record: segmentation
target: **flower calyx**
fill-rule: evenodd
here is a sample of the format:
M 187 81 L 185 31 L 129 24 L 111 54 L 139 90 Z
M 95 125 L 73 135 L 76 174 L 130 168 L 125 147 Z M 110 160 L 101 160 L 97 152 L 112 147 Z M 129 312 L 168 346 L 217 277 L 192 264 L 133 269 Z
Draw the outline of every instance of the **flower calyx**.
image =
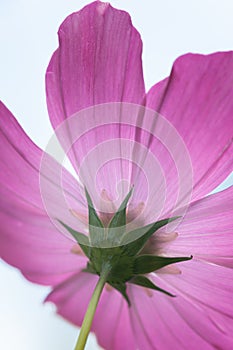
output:
M 130 307 L 130 301 L 126 291 L 127 283 L 138 285 L 143 287 L 161 292 L 173 297 L 174 295 L 155 285 L 146 275 L 168 265 L 192 259 L 192 256 L 188 257 L 166 257 L 140 253 L 146 244 L 148 240 L 156 231 L 170 222 L 179 218 L 175 217 L 161 220 L 145 226 L 141 227 L 126 233 L 126 210 L 128 202 L 132 194 L 133 187 L 123 201 L 116 213 L 115 213 L 107 227 L 104 226 L 94 207 L 89 193 L 85 189 L 89 215 L 89 237 L 73 229 L 62 222 L 59 221 L 69 232 L 75 239 L 89 260 L 84 271 L 88 273 L 96 274 L 100 276 L 107 268 L 109 272 L 106 281 L 110 285 L 122 294 Z

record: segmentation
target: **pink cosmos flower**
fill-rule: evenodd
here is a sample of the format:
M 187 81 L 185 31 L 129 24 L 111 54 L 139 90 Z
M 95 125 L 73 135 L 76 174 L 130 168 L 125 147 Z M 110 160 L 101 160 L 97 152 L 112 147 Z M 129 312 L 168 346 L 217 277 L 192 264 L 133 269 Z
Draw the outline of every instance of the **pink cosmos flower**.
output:
M 233 188 L 208 196 L 232 171 L 233 52 L 218 53 L 205 56 L 189 54 L 181 57 L 175 62 L 170 76 L 145 92 L 141 60 L 142 46 L 140 36 L 132 25 L 128 14 L 98 1 L 67 17 L 59 29 L 59 47 L 52 57 L 46 75 L 46 87 L 48 107 L 51 122 L 59 139 L 84 185 L 88 190 L 103 224 L 107 225 L 132 185 L 134 189 L 127 210 L 127 223 L 131 230 L 178 213 L 183 218 L 156 231 L 143 248 L 143 253 L 168 257 L 193 256 L 192 260 L 170 265 L 146 274 L 154 284 L 177 296 L 172 298 L 164 293 L 126 282 L 130 306 L 120 292 L 108 284 L 103 291 L 92 326 L 100 345 L 108 350 L 135 349 L 222 349 L 233 349 L 233 309 L 232 305 L 233 281 L 232 226 Z M 98 276 L 85 271 L 88 259 L 70 233 L 57 220 L 82 233 L 88 230 L 88 209 L 83 188 L 78 181 L 54 160 L 45 154 L 28 138 L 8 109 L 0 103 L 0 117 L 1 170 L 0 207 L 1 224 L 0 247 L 1 257 L 10 264 L 20 269 L 25 277 L 32 282 L 52 286 L 52 291 L 46 300 L 56 304 L 58 313 L 80 327 Z

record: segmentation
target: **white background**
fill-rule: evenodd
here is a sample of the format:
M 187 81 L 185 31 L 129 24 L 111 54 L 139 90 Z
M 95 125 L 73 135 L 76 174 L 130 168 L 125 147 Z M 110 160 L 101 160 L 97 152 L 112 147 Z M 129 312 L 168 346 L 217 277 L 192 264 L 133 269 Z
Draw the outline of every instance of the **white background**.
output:
M 23 127 L 30 136 L 40 147 L 44 148 L 52 132 L 48 118 L 45 101 L 44 74 L 51 55 L 57 45 L 56 32 L 61 21 L 69 14 L 80 9 L 88 1 L 46 0 L 0 0 L 0 97 L 17 118 Z M 198 0 L 194 1 L 180 0 L 165 0 L 161 1 L 153 0 L 116 0 L 111 2 L 112 5 L 130 12 L 134 24 L 141 33 L 144 44 L 143 60 L 145 80 L 148 88 L 157 81 L 168 75 L 173 61 L 180 55 L 187 52 L 195 52 L 206 53 L 233 49 L 233 23 L 232 19 L 233 7 L 233 0 Z M 7 350 L 72 350 L 77 336 L 78 330 L 56 315 L 53 308 L 48 305 L 41 305 L 50 288 L 33 285 L 23 279 L 18 271 L 0 261 L 0 349 Z M 88 343 L 87 349 L 98 349 L 93 337 Z

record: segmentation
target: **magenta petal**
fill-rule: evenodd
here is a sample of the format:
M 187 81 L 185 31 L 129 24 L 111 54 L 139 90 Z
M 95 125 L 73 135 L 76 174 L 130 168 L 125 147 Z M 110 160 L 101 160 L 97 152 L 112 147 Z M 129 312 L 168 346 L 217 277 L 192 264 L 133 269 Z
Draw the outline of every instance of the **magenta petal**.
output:
M 97 104 L 109 102 L 124 102 L 141 103 L 145 93 L 142 69 L 141 57 L 142 45 L 140 37 L 138 33 L 132 25 L 129 15 L 125 12 L 114 9 L 108 4 L 97 1 L 85 7 L 80 11 L 71 15 L 64 21 L 59 30 L 59 48 L 54 54 L 47 69 L 46 80 L 48 107 L 51 121 L 54 129 L 65 119 L 82 109 Z
M 162 349 L 166 350 L 175 349 L 189 349 L 194 350 L 199 349 L 210 350 L 214 348 L 225 349 L 231 350 L 233 342 L 229 328 L 221 328 L 224 323 L 218 324 L 219 317 L 214 317 L 214 313 L 208 314 L 205 307 L 202 303 L 197 304 L 191 293 L 187 296 L 184 285 L 179 289 L 174 289 L 170 283 L 164 283 L 163 279 L 160 279 L 154 276 L 154 282 L 161 287 L 174 293 L 176 297 L 172 298 L 157 292 L 150 294 L 145 289 L 136 287 L 130 289 L 130 293 L 133 303 L 132 309 L 130 310 L 133 328 L 139 349 L 151 350 L 152 349 Z M 168 281 L 175 278 L 175 276 L 166 275 Z M 225 316 L 225 321 L 230 320 L 230 316 Z M 192 291 L 192 285 L 190 280 L 190 292 Z M 179 275 L 181 280 L 183 275 Z M 215 294 L 215 289 L 211 292 Z M 200 289 L 205 287 L 203 284 Z M 178 281 L 177 286 L 180 286 Z M 206 289 L 203 289 L 204 294 Z
M 59 164 L 36 146 L 25 133 L 9 110 L 5 107 L 3 103 L 0 103 L 0 148 L 2 149 L 0 160 L 1 169 L 0 180 L 1 187 L 7 189 L 17 197 L 36 208 L 44 210 L 44 205 L 45 199 L 43 195 L 50 197 L 51 203 L 51 207 L 54 203 L 54 211 L 57 214 L 63 210 L 60 209 L 62 198 L 59 203 L 56 197 L 61 197 L 62 193 L 66 196 L 66 200 L 75 206 L 73 209 L 85 210 L 85 201 L 80 193 L 81 191 L 77 181 Z M 47 188 L 47 192 L 43 194 L 41 183 Z M 76 198 L 75 203 L 71 198 Z
M 181 270 L 181 274 L 173 275 L 165 274 L 161 276 L 161 280 L 166 281 L 167 287 L 173 290 L 173 293 L 178 296 L 172 301 L 179 314 L 183 317 L 193 330 L 210 343 L 218 348 L 231 349 L 233 345 L 232 332 L 232 326 L 233 310 L 232 306 L 233 280 L 233 270 L 228 268 L 208 263 L 193 260 L 188 264 L 182 264 Z
M 175 295 L 177 293 L 190 298 L 199 305 L 203 305 L 210 309 L 212 309 L 232 318 L 233 316 L 232 296 L 233 290 L 233 270 L 222 266 L 215 265 L 211 263 L 193 260 L 186 264 L 184 263 L 180 264 L 181 274 L 174 275 L 165 274 L 161 275 L 161 279 L 165 280 L 175 288 Z
M 182 314 L 177 313 L 174 307 L 173 298 L 171 302 L 169 297 L 158 292 L 154 292 L 150 296 L 145 289 L 139 287 L 131 288 L 130 295 L 134 304 L 130 310 L 131 318 L 138 349 L 149 350 L 155 350 L 159 349 L 168 350 L 172 349 L 181 350 L 187 349 L 187 344 L 189 349 L 193 350 L 195 349 L 212 350 L 211 346 L 197 334 L 192 329 L 187 322 L 183 319 Z M 163 287 L 160 281 L 159 285 Z
M 85 266 L 86 259 L 79 255 L 70 252 L 75 243 L 71 235 L 66 237 L 52 224 L 51 219 L 64 218 L 75 221 L 77 226 L 84 227 L 85 225 L 81 223 L 70 213 L 68 209 L 81 210 L 79 189 L 71 175 L 63 169 L 64 185 L 63 193 L 61 189 L 61 185 L 53 175 L 58 166 L 56 162 L 50 158 L 49 166 L 44 173 L 40 174 L 40 164 L 42 151 L 36 147 L 23 131 L 17 122 L 4 105 L 0 103 L 0 146 L 2 150 L 0 160 L 1 167 L 0 182 L 0 219 L 1 223 L 0 246 L 0 256 L 9 263 L 20 269 L 26 277 L 32 281 L 44 284 L 55 284 L 79 270 Z M 47 191 L 42 193 L 39 185 L 40 175 L 44 177 Z M 51 218 L 45 210 L 43 201 L 47 196 Z M 73 199 L 72 194 L 77 195 L 77 199 Z M 66 193 L 65 200 L 61 195 Z
M 232 252 L 233 240 L 232 230 L 233 224 L 233 217 L 232 213 L 233 209 L 233 186 L 223 191 L 206 197 L 191 204 L 182 222 L 177 229 L 178 233 L 178 237 L 169 245 L 168 250 L 169 254 L 194 255 L 195 259 L 205 260 L 220 265 L 233 268 L 233 256 Z
M 60 282 L 86 266 L 86 259 L 82 256 L 72 253 L 75 243 L 72 239 L 65 236 L 52 224 L 46 213 L 25 202 L 14 194 L 2 188 L 0 192 L 1 198 L 5 200 L 0 200 L 0 219 L 1 223 L 0 246 L 0 257 L 10 264 L 20 269 L 26 278 L 33 282 L 48 285 L 53 285 Z
M 108 287 L 104 289 L 94 320 L 93 325 L 93 329 L 97 337 L 99 343 L 104 349 L 109 350 L 115 350 L 128 349 L 133 350 L 137 349 L 135 338 L 132 327 L 129 313 L 129 309 L 127 303 L 123 298 L 121 294 L 117 291 L 108 286 Z
M 71 251 L 75 244 L 73 240 L 66 237 L 56 229 L 45 213 L 27 204 L 10 192 L 4 192 L 1 188 L 1 198 L 4 198 L 4 203 L 0 200 L 0 219 L 1 223 L 0 246 L 0 255 L 2 259 L 21 270 L 25 277 L 34 282 L 49 285 L 53 285 L 63 280 L 79 270 L 85 267 L 86 263 L 86 259 L 79 255 L 72 253 Z
M 76 218 L 69 211 L 74 210 L 83 213 L 86 209 L 86 202 L 81 193 L 81 189 L 78 183 L 65 168 L 48 155 L 40 150 L 29 138 L 24 132 L 17 121 L 6 107 L 0 102 L 0 146 L 2 150 L 0 160 L 1 169 L 0 180 L 0 184 L 7 198 L 7 191 L 11 192 L 15 197 L 30 205 L 35 209 L 46 210 L 51 219 L 58 219 L 63 220 L 68 224 Z M 76 219 L 77 229 L 84 229 L 85 225 Z M 1 197 L 2 203 L 4 203 L 5 198 Z
M 61 315 L 70 321 L 78 326 L 81 326 L 84 317 L 90 300 L 96 284 L 98 280 L 98 276 L 86 273 L 80 272 L 71 277 L 62 283 L 56 286 L 52 291 L 47 297 L 45 301 L 53 302 L 57 308 L 57 313 Z
M 1 167 L 0 182 L 1 186 L 6 188 L 14 193 L 19 197 L 28 202 L 33 206 L 39 208 L 43 208 L 42 198 L 39 189 L 39 174 L 40 160 L 42 152 L 27 136 L 9 110 L 0 101 L 0 144 L 1 152 L 0 163 Z
M 196 55 L 189 54 L 178 58 L 173 67 L 172 72 L 169 78 L 154 86 L 149 92 L 147 96 L 147 106 L 156 110 L 169 120 L 177 129 L 184 141 L 190 153 L 193 165 L 194 181 L 194 189 L 193 198 L 197 199 L 210 192 L 223 181 L 232 169 L 232 145 L 233 125 L 232 121 L 233 105 L 233 91 L 232 87 L 233 83 L 233 52 L 225 52 L 208 55 Z

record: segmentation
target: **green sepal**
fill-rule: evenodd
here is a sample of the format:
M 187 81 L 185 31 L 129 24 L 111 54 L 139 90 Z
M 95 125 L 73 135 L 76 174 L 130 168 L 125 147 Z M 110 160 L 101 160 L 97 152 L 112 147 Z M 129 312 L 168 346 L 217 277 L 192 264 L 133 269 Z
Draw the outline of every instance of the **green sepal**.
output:
M 121 242 L 122 247 L 125 253 L 130 256 L 134 256 L 143 248 L 147 241 L 157 230 L 171 222 L 181 217 L 173 217 L 171 218 L 167 218 L 145 226 L 134 230 L 127 233 L 123 238 Z
M 116 283 L 108 282 L 107 280 L 107 284 L 108 283 L 114 288 L 120 292 L 127 302 L 129 307 L 131 306 L 131 303 L 129 298 L 126 292 L 126 284 L 124 283 Z
M 127 195 L 121 204 L 119 208 L 112 218 L 108 226 L 108 241 L 113 242 L 113 244 L 118 243 L 122 237 L 123 233 L 125 232 L 126 220 L 126 211 L 128 202 L 132 194 L 133 190 L 133 188 L 132 188 Z
M 91 254 L 90 247 L 90 243 L 89 238 L 82 233 L 79 232 L 73 229 L 61 221 L 59 219 L 58 221 L 75 239 L 80 246 L 84 253 L 89 259 L 90 257 L 90 252 Z
M 127 282 L 129 282 L 129 283 L 141 286 L 158 291 L 163 293 L 169 296 L 174 297 L 176 296 L 172 294 L 157 286 L 151 281 L 146 277 L 144 276 L 136 276 Z
M 91 198 L 86 188 L 85 187 L 85 192 L 88 206 L 89 220 L 89 232 L 91 245 L 97 245 L 103 241 L 104 239 L 104 235 L 105 231 L 104 226 L 97 213 L 95 209 Z
M 77 231 L 76 231 L 61 221 L 59 219 L 58 222 L 67 230 L 68 230 L 75 239 L 79 244 L 84 244 L 88 245 L 90 244 L 89 241 L 88 237 L 82 233 L 81 233 Z
M 122 256 L 118 256 L 118 259 L 115 259 L 115 263 L 112 266 L 111 272 L 109 276 L 109 279 L 111 279 L 115 282 L 127 282 L 133 275 L 133 269 L 135 257 L 130 257 L 123 255 Z
M 140 255 L 140 256 L 135 257 L 133 270 L 134 274 L 144 274 L 152 272 L 170 264 L 186 261 L 192 259 L 192 255 L 191 257 L 165 257 L 150 255 Z

